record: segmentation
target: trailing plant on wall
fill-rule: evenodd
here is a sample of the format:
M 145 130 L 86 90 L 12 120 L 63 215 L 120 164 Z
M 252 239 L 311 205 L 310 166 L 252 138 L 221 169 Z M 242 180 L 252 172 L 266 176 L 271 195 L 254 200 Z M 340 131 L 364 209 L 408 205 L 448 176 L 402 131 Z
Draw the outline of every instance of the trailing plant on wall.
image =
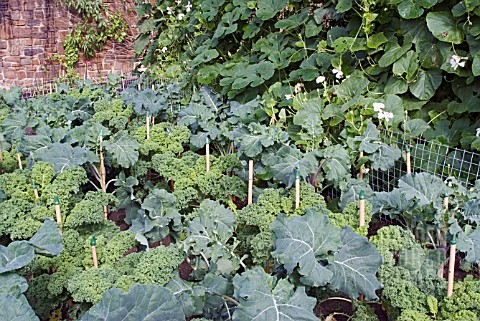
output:
M 80 21 L 66 37 L 62 44 L 64 45 L 65 55 L 64 63 L 68 74 L 74 73 L 73 67 L 79 58 L 79 53 L 82 53 L 87 61 L 95 56 L 96 53 L 102 50 L 106 43 L 110 40 L 118 42 L 122 42 L 126 36 L 127 23 L 120 12 L 113 12 L 100 0 L 88 0 L 84 1 L 64 0 L 58 0 L 74 12 L 80 17 Z

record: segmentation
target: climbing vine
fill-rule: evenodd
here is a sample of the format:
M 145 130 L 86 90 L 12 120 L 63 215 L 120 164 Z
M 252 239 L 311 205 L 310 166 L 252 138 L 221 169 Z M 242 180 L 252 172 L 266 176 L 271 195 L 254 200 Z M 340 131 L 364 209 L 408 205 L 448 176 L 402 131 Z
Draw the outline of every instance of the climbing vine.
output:
M 67 77 L 75 73 L 74 66 L 79 58 L 81 52 L 86 60 L 93 58 L 97 52 L 101 51 L 107 42 L 111 40 L 118 42 L 122 42 L 126 36 L 127 23 L 120 12 L 113 12 L 100 0 L 58 0 L 65 5 L 81 18 L 80 22 L 75 26 L 70 34 L 65 37 L 63 44 L 65 55 L 64 64 L 67 70 Z

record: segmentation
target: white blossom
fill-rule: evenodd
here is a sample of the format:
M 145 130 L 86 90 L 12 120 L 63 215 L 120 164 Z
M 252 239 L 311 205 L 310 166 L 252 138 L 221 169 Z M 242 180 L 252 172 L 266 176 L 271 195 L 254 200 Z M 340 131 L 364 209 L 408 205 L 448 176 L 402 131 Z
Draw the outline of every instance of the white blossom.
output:
M 480 128 L 476 128 L 476 137 L 480 137 Z
M 167 13 L 168 15 L 172 15 L 173 14 L 173 10 L 169 7 L 165 8 L 167 9 Z
M 368 174 L 370 170 L 371 169 L 367 168 L 362 167 L 362 173 L 364 174 Z
M 182 1 L 183 0 L 175 0 L 175 3 L 178 5 L 180 5 Z
M 383 112 L 383 110 L 385 107 L 386 106 L 382 103 L 375 102 L 374 104 L 373 102 L 373 107 L 375 112 Z
M 191 11 L 192 7 L 192 4 L 189 2 L 191 1 L 189 1 L 186 6 L 186 11 L 187 13 Z
M 378 114 L 378 118 L 381 119 L 385 119 L 386 123 L 387 122 L 391 119 L 393 118 L 393 113 L 391 112 L 386 112 L 380 111 Z
M 296 94 L 297 94 L 301 92 L 302 91 L 302 87 L 304 87 L 304 84 L 302 83 L 297 83 L 294 88 L 295 95 Z
M 461 57 L 456 55 L 452 55 L 451 60 L 450 58 L 450 63 L 451 67 L 455 70 L 459 67 L 464 67 L 466 62 L 461 60 L 466 60 L 469 58 L 465 57 Z
M 327 79 L 323 76 L 320 76 L 316 78 L 316 82 L 317 84 L 322 83 Z
M 164 53 L 167 52 L 168 48 L 167 47 L 163 47 L 161 50 L 163 54 Z
M 286 100 L 292 99 L 293 97 L 294 96 L 290 94 L 286 94 L 285 97 Z
M 180 13 L 179 13 L 177 17 L 178 20 L 183 20 L 183 18 L 185 15 L 186 14 Z
M 343 73 L 341 69 L 341 66 L 338 66 L 338 68 L 334 68 L 332 71 L 335 75 L 336 73 L 336 78 L 338 79 L 342 79 L 343 77 Z

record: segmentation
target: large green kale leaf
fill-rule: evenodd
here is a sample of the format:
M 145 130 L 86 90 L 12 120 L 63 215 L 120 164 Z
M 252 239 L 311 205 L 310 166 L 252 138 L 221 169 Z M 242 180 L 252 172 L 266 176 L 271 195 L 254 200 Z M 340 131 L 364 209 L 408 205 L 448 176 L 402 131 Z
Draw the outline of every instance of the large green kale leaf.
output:
M 295 170 L 297 170 L 301 177 L 305 177 L 317 169 L 317 161 L 315 157 L 312 153 L 303 153 L 295 147 L 283 146 L 281 148 L 274 152 L 267 153 L 262 156 L 262 162 L 269 167 L 275 179 L 283 183 L 288 187 L 292 186 L 296 178 Z
M 156 285 L 134 284 L 127 293 L 117 288 L 113 288 L 105 292 L 101 301 L 84 314 L 80 321 L 118 321 L 125 320 L 161 321 L 184 320 L 185 316 L 182 309 L 179 309 L 179 303 L 174 295 L 168 290 L 162 287 Z
M 67 143 L 52 143 L 48 147 L 38 150 L 34 156 L 36 160 L 51 163 L 57 173 L 63 172 L 65 170 L 76 165 L 80 166 L 88 162 L 93 163 L 98 162 L 98 157 L 91 151 L 87 149 L 79 147 L 78 146 L 74 147 Z
M 286 267 L 287 272 L 291 273 L 298 266 L 297 272 L 302 276 L 301 281 L 305 284 L 315 286 L 321 286 L 325 285 L 329 282 L 333 275 L 320 261 L 339 249 L 342 245 L 340 235 L 340 230 L 331 225 L 327 215 L 318 212 L 312 209 L 307 209 L 306 215 L 299 217 L 295 217 L 289 220 L 286 215 L 279 215 L 276 220 L 269 226 L 275 236 L 275 250 L 271 255 Z
M 288 280 L 284 279 L 278 280 L 264 272 L 262 268 L 258 267 L 234 277 L 233 282 L 235 289 L 235 296 L 239 301 L 239 305 L 233 315 L 233 321 L 269 320 L 286 321 L 294 320 L 297 321 L 314 321 L 318 320 L 313 311 L 316 301 L 315 299 L 307 296 L 303 287 L 296 288 Z
M 138 159 L 139 155 L 138 149 L 140 145 L 136 139 L 128 134 L 127 130 L 123 130 L 118 132 L 112 136 L 108 140 L 104 142 L 104 146 L 107 152 L 109 152 L 117 163 L 124 168 L 128 168 L 134 165 Z
M 329 287 L 346 293 L 352 298 L 357 298 L 360 294 L 364 294 L 367 300 L 378 299 L 375 291 L 381 288 L 382 284 L 377 280 L 376 275 L 378 269 L 382 263 L 382 257 L 378 252 L 374 245 L 368 242 L 367 238 L 354 233 L 351 227 L 346 227 L 341 230 L 342 247 L 334 255 L 333 264 L 327 267 L 333 272 L 333 277 L 330 282 Z

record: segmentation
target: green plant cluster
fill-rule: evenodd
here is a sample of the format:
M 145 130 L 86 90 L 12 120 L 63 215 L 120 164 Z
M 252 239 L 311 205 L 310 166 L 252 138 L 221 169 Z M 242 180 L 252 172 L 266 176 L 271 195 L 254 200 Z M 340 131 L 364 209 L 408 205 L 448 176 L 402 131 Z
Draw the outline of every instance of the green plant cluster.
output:
M 82 53 L 87 61 L 94 57 L 96 53 L 102 50 L 109 39 L 118 42 L 122 42 L 127 35 L 127 29 L 128 25 L 120 12 L 113 13 L 101 0 L 75 1 L 68 0 L 60 1 L 80 17 L 80 23 L 74 27 L 71 33 L 66 36 L 62 43 L 64 48 L 64 53 L 65 57 L 64 62 L 68 73 L 73 77 L 74 66 L 77 62 L 79 58 L 79 53 Z

